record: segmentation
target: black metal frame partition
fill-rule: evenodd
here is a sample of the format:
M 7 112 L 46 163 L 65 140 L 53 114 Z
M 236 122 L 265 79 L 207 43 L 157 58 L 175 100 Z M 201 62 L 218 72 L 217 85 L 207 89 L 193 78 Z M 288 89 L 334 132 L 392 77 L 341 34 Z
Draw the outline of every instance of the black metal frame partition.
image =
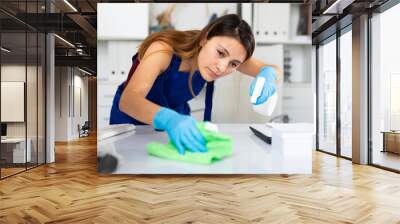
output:
M 341 155 L 341 128 L 340 105 L 341 101 L 340 94 L 341 69 L 340 62 L 340 37 L 347 32 L 351 32 L 351 23 L 342 28 L 338 26 L 336 32 L 320 41 L 316 45 L 316 150 L 324 153 L 342 158 L 349 160 L 353 159 L 346 156 Z M 320 123 L 319 114 L 319 98 L 320 100 L 319 92 L 320 88 L 319 83 L 319 49 L 321 44 L 325 44 L 331 41 L 336 41 L 336 153 L 329 152 L 319 148 L 319 121 Z
M 47 110 L 46 112 L 47 104 L 47 41 L 47 32 L 41 32 L 24 22 L 23 22 L 25 30 L 25 72 L 24 95 L 24 110 L 25 132 L 25 169 L 11 174 L 3 177 L 2 174 L 2 168 L 0 165 L 0 181 L 7 178 L 29 170 L 38 167 L 47 163 L 47 150 L 46 152 L 47 144 Z M 33 30 L 36 34 L 36 98 L 37 102 L 36 111 L 36 163 L 32 166 L 28 167 L 28 159 L 27 146 L 28 148 L 27 140 L 28 136 L 27 123 L 27 86 L 28 76 L 27 78 L 28 70 L 27 66 L 28 62 L 28 27 Z M 44 123 L 43 138 L 43 147 L 42 151 L 44 152 L 43 159 L 43 163 L 39 163 L 39 100 L 39 68 L 38 70 L 39 62 L 39 32 L 44 34 L 42 42 L 44 49 L 42 57 L 44 61 L 44 65 L 42 71 L 42 80 L 44 91 L 43 93 L 44 97 L 43 102 L 42 100 L 44 106 L 42 106 L 44 115 L 42 122 Z M 25 1 L 25 16 L 27 16 L 27 1 Z M 39 0 L 36 0 L 36 10 L 38 13 L 38 8 Z M 1 53 L 0 56 L 0 69 L 2 65 L 1 63 L 2 61 Z M 2 45 L 1 42 L 2 32 L 0 32 L 0 45 Z M 0 159 L 1 157 L 1 144 L 0 146 Z M 0 82 L 1 80 L 1 68 L 0 70 Z M 46 11 L 47 13 L 47 6 Z M 0 117 L 1 120 L 1 114 Z

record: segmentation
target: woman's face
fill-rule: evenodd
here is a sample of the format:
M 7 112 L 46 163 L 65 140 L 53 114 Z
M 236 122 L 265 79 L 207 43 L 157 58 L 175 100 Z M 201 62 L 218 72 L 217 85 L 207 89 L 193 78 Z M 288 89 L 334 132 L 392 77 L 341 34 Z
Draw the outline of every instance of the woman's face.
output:
M 207 81 L 212 81 L 216 79 L 224 76 L 233 72 L 245 59 L 247 54 L 245 49 L 239 40 L 232 37 L 222 36 L 215 36 L 208 40 L 203 44 L 198 56 L 198 68 L 203 78 Z

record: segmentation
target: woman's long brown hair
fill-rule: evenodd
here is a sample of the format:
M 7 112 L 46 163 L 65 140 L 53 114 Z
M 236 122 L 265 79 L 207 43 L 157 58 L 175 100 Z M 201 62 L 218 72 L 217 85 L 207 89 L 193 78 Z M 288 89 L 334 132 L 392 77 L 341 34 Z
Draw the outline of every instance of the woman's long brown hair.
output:
M 233 37 L 239 40 L 240 42 L 246 50 L 246 61 L 253 53 L 255 45 L 253 33 L 249 25 L 236 14 L 229 14 L 218 18 L 209 24 L 201 30 L 191 30 L 185 31 L 169 30 L 153 33 L 144 40 L 139 47 L 138 54 L 139 60 L 142 60 L 146 51 L 151 44 L 156 41 L 161 41 L 167 44 L 173 48 L 174 53 L 183 59 L 191 59 L 194 63 L 190 69 L 189 83 L 188 83 L 191 94 L 195 97 L 195 95 L 192 86 L 192 77 L 197 67 L 197 58 L 201 48 L 201 42 L 210 39 L 215 36 L 224 36 Z

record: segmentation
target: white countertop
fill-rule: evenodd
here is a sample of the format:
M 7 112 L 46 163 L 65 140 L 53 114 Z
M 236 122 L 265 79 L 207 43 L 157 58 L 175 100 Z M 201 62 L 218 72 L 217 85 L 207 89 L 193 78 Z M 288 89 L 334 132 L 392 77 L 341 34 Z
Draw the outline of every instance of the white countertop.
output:
M 3 138 L 1 139 L 1 143 L 20 143 L 25 142 L 25 138 L 16 138 L 6 137 L 8 138 Z M 30 138 L 27 138 L 27 141 L 30 141 Z
M 283 149 L 276 148 L 266 143 L 253 134 L 249 128 L 249 124 L 217 124 L 220 132 L 231 136 L 233 140 L 233 152 L 232 156 L 209 165 L 193 164 L 177 161 L 163 159 L 148 155 L 146 145 L 151 142 L 167 143 L 168 140 L 166 132 L 157 132 L 150 126 L 136 126 L 135 130 L 98 141 L 98 155 L 102 155 L 106 152 L 111 154 L 118 158 L 118 166 L 114 174 L 311 174 L 312 170 L 312 149 L 297 145 Z

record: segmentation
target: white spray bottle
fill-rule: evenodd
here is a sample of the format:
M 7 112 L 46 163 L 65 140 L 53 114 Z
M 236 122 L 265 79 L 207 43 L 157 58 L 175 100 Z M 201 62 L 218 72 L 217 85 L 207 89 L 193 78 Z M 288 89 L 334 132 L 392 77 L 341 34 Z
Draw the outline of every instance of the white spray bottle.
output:
M 261 77 L 257 78 L 253 93 L 251 96 L 251 102 L 253 105 L 253 110 L 262 115 L 267 116 L 271 116 L 274 110 L 277 103 L 277 94 L 276 92 L 271 96 L 269 98 L 266 102 L 262 103 L 263 104 L 255 105 L 255 104 L 258 98 L 261 94 L 265 82 L 265 78 Z

